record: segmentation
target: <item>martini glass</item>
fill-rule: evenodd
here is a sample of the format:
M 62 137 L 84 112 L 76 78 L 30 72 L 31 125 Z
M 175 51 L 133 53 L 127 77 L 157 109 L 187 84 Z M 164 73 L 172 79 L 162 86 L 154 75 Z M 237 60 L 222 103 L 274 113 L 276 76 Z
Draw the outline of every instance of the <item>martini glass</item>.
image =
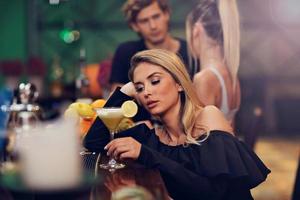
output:
M 113 140 L 114 138 L 114 134 L 116 134 L 117 130 L 117 128 L 120 122 L 124 117 L 122 109 L 117 107 L 105 107 L 107 108 L 103 108 L 97 109 L 97 114 L 103 122 L 110 132 L 110 139 Z M 121 163 L 118 163 L 111 155 L 108 163 L 100 165 L 100 168 L 107 169 L 111 172 L 116 171 L 114 170 L 120 169 L 125 167 L 125 165 Z

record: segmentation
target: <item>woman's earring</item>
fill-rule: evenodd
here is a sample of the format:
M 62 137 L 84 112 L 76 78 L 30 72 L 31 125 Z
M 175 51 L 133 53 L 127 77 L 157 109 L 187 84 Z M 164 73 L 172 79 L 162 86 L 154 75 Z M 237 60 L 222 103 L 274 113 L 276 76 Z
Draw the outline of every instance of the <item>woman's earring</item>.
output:
M 182 85 L 181 87 L 180 85 L 178 91 L 181 92 L 183 91 Z

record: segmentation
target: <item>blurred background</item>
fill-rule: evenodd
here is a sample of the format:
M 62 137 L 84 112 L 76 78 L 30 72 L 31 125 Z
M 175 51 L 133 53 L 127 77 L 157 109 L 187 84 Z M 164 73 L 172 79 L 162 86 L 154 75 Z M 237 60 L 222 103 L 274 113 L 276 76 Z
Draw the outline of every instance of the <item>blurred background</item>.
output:
M 76 92 L 75 81 L 80 73 L 80 66 L 84 62 L 89 68 L 88 75 L 90 79 L 90 93 L 93 98 L 101 98 L 105 96 L 106 81 L 98 81 L 96 75 L 107 60 L 111 59 L 118 44 L 125 41 L 139 38 L 136 34 L 128 28 L 121 11 L 121 7 L 124 1 L 113 0 L 2 0 L 0 6 L 0 88 L 6 87 L 15 89 L 20 82 L 30 82 L 35 84 L 40 94 L 38 102 L 42 105 L 51 109 L 53 105 L 66 100 L 74 101 Z M 239 75 L 242 88 L 242 105 L 236 121 L 236 128 L 238 135 L 242 138 L 248 137 L 255 147 L 256 152 L 260 155 L 273 172 L 266 183 L 253 191 L 257 199 L 290 199 L 293 189 L 299 157 L 300 113 L 300 39 L 300 0 L 238 0 L 242 30 L 241 45 L 241 61 Z M 172 34 L 185 39 L 185 19 L 187 14 L 199 0 L 169 0 L 172 9 L 171 26 Z

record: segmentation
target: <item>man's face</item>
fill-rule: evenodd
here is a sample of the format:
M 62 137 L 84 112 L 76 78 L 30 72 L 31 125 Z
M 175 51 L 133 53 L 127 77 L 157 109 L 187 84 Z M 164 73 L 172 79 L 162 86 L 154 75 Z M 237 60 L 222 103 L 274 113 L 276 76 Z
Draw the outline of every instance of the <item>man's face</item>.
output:
M 145 40 L 145 41 L 150 43 L 154 45 L 161 44 L 165 39 L 168 33 L 168 26 L 170 17 L 168 12 L 163 12 L 160 8 L 157 2 L 155 2 L 141 10 L 137 16 L 136 21 L 136 22 L 131 24 L 132 28 L 142 36 Z

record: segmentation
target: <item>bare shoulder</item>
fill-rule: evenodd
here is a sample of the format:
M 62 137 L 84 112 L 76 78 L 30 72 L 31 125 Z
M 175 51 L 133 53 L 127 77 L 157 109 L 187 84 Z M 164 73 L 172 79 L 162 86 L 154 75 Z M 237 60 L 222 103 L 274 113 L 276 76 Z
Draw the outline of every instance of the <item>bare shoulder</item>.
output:
M 230 124 L 227 120 L 223 114 L 217 107 L 212 105 L 207 105 L 209 106 L 205 106 L 202 111 L 199 115 L 198 117 L 202 125 L 206 126 L 209 130 L 219 130 L 231 133 L 233 134 L 233 130 Z
M 195 74 L 195 75 L 193 79 L 193 84 L 199 98 L 205 105 L 215 105 L 219 104 L 217 102 L 218 98 L 219 100 L 220 86 L 216 76 L 210 71 L 212 70 L 205 69 Z
M 205 69 L 204 69 L 194 75 L 193 80 L 195 82 L 205 82 L 210 81 L 216 79 L 216 78 L 212 71 L 207 68 Z

